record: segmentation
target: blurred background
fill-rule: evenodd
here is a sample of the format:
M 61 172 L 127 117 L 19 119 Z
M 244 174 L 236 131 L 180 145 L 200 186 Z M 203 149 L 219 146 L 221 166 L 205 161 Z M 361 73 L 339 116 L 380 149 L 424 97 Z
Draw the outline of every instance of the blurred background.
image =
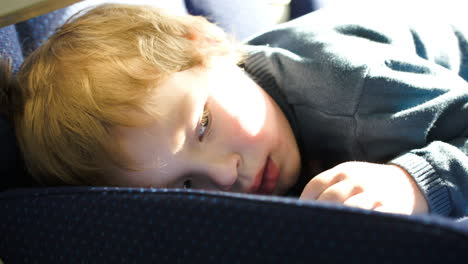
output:
M 0 28 L 7 25 L 16 23 L 66 7 L 64 18 L 84 8 L 104 3 L 120 3 L 149 5 L 168 9 L 180 13 L 187 13 L 204 16 L 216 23 L 238 40 L 243 40 L 251 35 L 267 29 L 273 25 L 287 21 L 327 6 L 341 6 L 345 12 L 345 6 L 362 4 L 362 8 L 365 9 L 365 2 L 369 1 L 373 3 L 390 3 L 403 11 L 410 6 L 415 7 L 422 12 L 430 3 L 438 8 L 457 3 L 461 4 L 462 9 L 468 5 L 468 0 L 372 0 L 254 0 L 0 0 Z M 441 14 L 442 16 L 434 19 L 442 19 L 450 14 Z
M 342 0 L 0 0 L 0 27 L 21 22 L 25 20 L 45 14 L 66 7 L 64 19 L 65 18 L 82 9 L 87 7 L 104 3 L 120 3 L 149 5 L 169 9 L 181 13 L 189 13 L 197 15 L 203 15 L 223 28 L 239 40 L 244 39 L 254 33 L 264 30 L 273 25 L 295 18 L 325 6 L 344 1 Z

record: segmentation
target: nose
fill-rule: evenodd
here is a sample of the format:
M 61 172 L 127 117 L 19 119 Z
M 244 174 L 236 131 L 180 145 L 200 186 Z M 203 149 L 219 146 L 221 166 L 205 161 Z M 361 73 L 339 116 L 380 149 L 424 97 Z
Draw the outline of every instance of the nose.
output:
M 216 187 L 224 191 L 229 191 L 237 180 L 238 178 L 238 169 L 240 165 L 240 156 L 237 154 L 233 154 L 226 157 L 220 157 L 210 160 L 209 159 L 206 163 L 205 171 L 210 183 Z

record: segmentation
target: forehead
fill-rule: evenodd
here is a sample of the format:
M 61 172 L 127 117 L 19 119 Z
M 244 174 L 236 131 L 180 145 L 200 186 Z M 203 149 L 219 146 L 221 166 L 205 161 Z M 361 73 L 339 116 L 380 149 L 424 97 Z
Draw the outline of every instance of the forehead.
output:
M 149 107 L 153 109 L 157 114 L 156 122 L 157 122 L 163 127 L 167 128 L 189 122 L 194 120 L 193 112 L 204 97 L 206 98 L 207 86 L 210 82 L 207 72 L 203 67 L 194 67 L 187 70 L 173 73 L 163 81 L 158 84 L 152 96 L 148 99 Z
M 159 115 L 145 126 L 130 128 L 118 128 L 119 134 L 122 141 L 141 142 L 138 146 L 133 145 L 126 147 L 134 152 L 148 148 L 149 142 L 157 142 L 161 149 L 167 145 L 169 147 L 176 147 L 177 143 L 182 143 L 180 139 L 190 125 L 195 124 L 198 120 L 196 111 L 200 103 L 201 95 L 204 88 L 204 83 L 199 81 L 200 75 L 192 70 L 188 70 L 179 72 L 173 74 L 163 82 L 159 84 L 154 95 L 150 100 L 151 107 L 154 108 Z
M 173 121 L 175 119 L 187 117 L 180 113 L 187 113 L 192 107 L 198 93 L 200 93 L 200 88 L 197 82 L 199 76 L 195 75 L 188 71 L 173 73 L 169 78 L 159 84 L 154 94 L 150 100 L 153 108 L 154 106 L 162 118 L 166 121 Z

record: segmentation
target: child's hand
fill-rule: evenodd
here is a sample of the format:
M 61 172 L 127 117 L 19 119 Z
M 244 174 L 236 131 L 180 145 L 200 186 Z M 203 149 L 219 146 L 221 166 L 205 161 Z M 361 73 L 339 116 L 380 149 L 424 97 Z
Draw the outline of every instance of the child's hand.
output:
M 395 165 L 384 165 L 371 163 L 357 162 L 346 162 L 319 174 L 308 183 L 301 194 L 300 198 L 314 200 L 341 203 L 345 205 L 386 212 L 395 213 L 407 214 L 428 213 L 428 205 L 424 196 L 410 175 L 403 169 Z

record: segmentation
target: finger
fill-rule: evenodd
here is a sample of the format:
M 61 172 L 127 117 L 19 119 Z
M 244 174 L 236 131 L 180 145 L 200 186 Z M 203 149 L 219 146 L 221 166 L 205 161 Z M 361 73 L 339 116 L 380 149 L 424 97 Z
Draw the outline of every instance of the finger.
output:
M 315 200 L 330 186 L 344 179 L 344 175 L 340 173 L 337 174 L 337 170 L 331 169 L 326 171 L 325 171 L 316 176 L 311 180 L 309 182 L 305 187 L 299 199 L 304 199 Z
M 367 192 L 362 192 L 352 196 L 343 202 L 344 205 L 348 206 L 361 208 L 370 210 L 382 205 L 380 202 L 375 200 L 374 196 L 370 194 Z
M 329 187 L 318 196 L 317 201 L 325 201 L 338 203 L 342 203 L 349 198 L 359 193 L 363 193 L 363 189 L 361 186 L 357 185 L 351 180 L 343 180 Z

